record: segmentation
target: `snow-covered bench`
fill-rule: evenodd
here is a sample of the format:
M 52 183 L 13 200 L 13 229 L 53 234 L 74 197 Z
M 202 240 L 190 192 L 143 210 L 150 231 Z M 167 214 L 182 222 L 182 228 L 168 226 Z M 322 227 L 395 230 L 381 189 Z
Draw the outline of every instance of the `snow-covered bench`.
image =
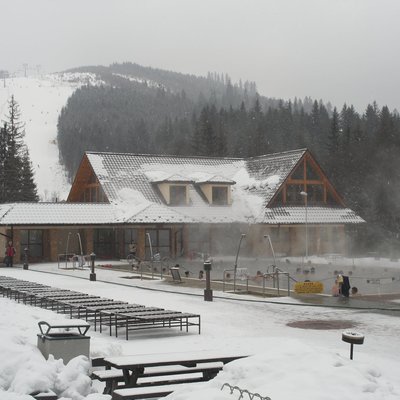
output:
M 192 367 L 188 367 L 180 365 L 146 367 L 142 375 L 137 379 L 136 385 L 142 387 L 152 385 L 164 385 L 169 384 L 198 382 L 208 380 L 216 376 L 223 367 L 223 362 L 211 362 L 207 363 L 200 363 Z M 112 394 L 118 387 L 119 383 L 124 381 L 123 371 L 118 369 L 110 369 L 106 370 L 94 371 L 91 376 L 92 378 L 106 383 L 104 391 L 105 394 Z

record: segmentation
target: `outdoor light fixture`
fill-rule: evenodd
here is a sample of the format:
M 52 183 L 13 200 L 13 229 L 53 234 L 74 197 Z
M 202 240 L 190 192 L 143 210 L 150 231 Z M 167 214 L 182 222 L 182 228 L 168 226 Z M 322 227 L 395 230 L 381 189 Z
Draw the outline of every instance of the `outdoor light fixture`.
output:
M 241 234 L 241 235 L 238 246 L 237 251 L 234 268 L 234 286 L 233 290 L 235 294 L 236 288 L 236 282 L 237 270 L 237 266 L 238 258 L 240 250 L 242 240 L 246 237 L 246 234 Z
M 90 254 L 91 266 L 90 281 L 96 281 L 95 264 L 95 260 L 96 256 L 94 252 L 93 252 Z
M 300 194 L 305 200 L 305 227 L 306 231 L 305 240 L 305 258 L 307 262 L 308 256 L 308 200 L 307 202 L 308 197 L 308 193 L 304 191 L 301 191 Z
M 272 243 L 270 236 L 270 235 L 265 234 L 264 237 L 264 238 L 268 239 L 269 244 L 272 252 L 274 262 L 274 266 L 273 266 L 275 270 L 276 264 L 276 259 L 275 254 Z

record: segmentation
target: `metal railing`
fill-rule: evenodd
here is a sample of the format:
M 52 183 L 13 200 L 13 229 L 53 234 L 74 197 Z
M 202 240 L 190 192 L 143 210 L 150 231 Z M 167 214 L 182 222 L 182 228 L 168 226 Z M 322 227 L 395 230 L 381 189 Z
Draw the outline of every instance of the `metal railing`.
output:
M 227 282 L 228 283 L 232 286 L 233 284 L 233 292 L 236 293 L 238 286 L 244 286 L 236 282 L 238 281 L 237 274 L 237 268 L 232 268 L 234 269 L 227 269 L 223 270 L 223 281 L 222 279 L 223 292 L 225 292 L 226 286 Z M 247 275 L 244 279 L 243 276 L 240 279 L 240 281 L 245 282 L 246 293 L 247 292 L 249 291 L 249 278 Z M 230 275 L 232 273 L 233 277 L 234 278 L 230 279 Z
M 256 275 L 256 277 L 262 278 L 262 294 L 265 298 L 267 286 L 266 282 L 272 279 L 272 287 L 277 290 L 278 297 L 280 296 L 282 290 L 280 285 L 280 281 L 283 275 L 287 280 L 287 295 L 290 296 L 290 285 L 291 281 L 296 282 L 298 281 L 292 277 L 289 272 L 284 271 L 277 267 L 272 265 L 272 272 L 268 272 L 264 273 L 260 275 Z M 226 269 L 223 271 L 222 288 L 224 293 L 228 285 L 232 287 L 232 279 L 230 279 L 230 274 L 234 273 L 235 269 Z M 244 280 L 242 277 L 242 281 L 245 282 L 246 292 L 249 292 L 249 281 L 250 279 L 248 275 Z M 234 282 L 233 287 L 233 292 L 235 293 L 238 286 L 237 282 Z M 267 271 L 270 269 L 267 267 Z
M 247 389 L 242 389 L 237 386 L 230 385 L 229 383 L 224 383 L 221 388 L 221 392 L 225 387 L 228 387 L 230 391 L 230 394 L 234 394 L 236 390 L 239 394 L 238 400 L 239 400 L 243 399 L 245 394 L 247 394 L 250 400 L 257 398 L 261 400 L 271 400 L 271 398 L 267 396 L 262 396 L 258 393 L 253 393 L 249 392 Z

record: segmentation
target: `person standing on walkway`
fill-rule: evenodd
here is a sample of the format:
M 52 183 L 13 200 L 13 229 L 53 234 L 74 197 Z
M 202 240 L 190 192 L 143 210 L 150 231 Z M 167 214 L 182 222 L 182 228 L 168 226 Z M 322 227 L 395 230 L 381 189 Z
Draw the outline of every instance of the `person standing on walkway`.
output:
M 5 251 L 6 259 L 6 267 L 13 267 L 13 258 L 16 252 L 16 251 L 12 243 L 12 241 L 9 241 L 7 246 L 6 247 L 6 253 Z

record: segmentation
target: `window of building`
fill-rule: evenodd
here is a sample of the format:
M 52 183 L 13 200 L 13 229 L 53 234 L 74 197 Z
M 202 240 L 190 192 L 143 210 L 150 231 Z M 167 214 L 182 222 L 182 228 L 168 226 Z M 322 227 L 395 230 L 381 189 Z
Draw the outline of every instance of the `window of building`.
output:
M 296 180 L 304 180 L 304 161 L 300 163 L 300 164 L 294 172 L 293 173 L 292 172 L 291 179 Z
M 113 229 L 94 229 L 94 244 L 93 242 L 94 249 L 94 253 L 96 254 L 96 258 L 105 259 L 112 259 L 115 255 L 115 233 Z
M 311 184 L 307 185 L 307 195 L 308 193 L 307 200 L 309 205 L 320 205 L 324 203 L 324 188 L 322 184 Z
M 284 202 L 283 201 L 283 190 L 282 190 L 276 195 L 275 199 L 274 204 L 276 206 L 283 206 Z
M 43 230 L 20 230 L 20 244 L 21 242 L 20 254 L 24 254 L 24 249 L 28 247 L 28 254 L 31 259 L 34 259 L 43 257 Z
M 304 199 L 301 195 L 300 193 L 304 190 L 303 185 L 291 184 L 286 186 L 286 204 L 289 205 L 303 205 L 304 203 Z
M 170 198 L 170 202 L 169 204 L 173 206 L 185 205 L 187 204 L 186 199 L 186 190 L 187 190 L 186 186 L 182 185 L 171 185 L 169 188 Z
M 215 205 L 227 205 L 228 203 L 228 187 L 224 186 L 213 186 L 212 189 L 212 204 Z
M 333 197 L 332 193 L 327 189 L 326 200 L 327 205 L 333 206 L 338 205 L 338 204 L 337 200 Z
M 313 167 L 310 163 L 311 162 L 307 162 L 306 169 L 306 174 L 307 180 L 321 180 L 321 176 L 319 174 Z

